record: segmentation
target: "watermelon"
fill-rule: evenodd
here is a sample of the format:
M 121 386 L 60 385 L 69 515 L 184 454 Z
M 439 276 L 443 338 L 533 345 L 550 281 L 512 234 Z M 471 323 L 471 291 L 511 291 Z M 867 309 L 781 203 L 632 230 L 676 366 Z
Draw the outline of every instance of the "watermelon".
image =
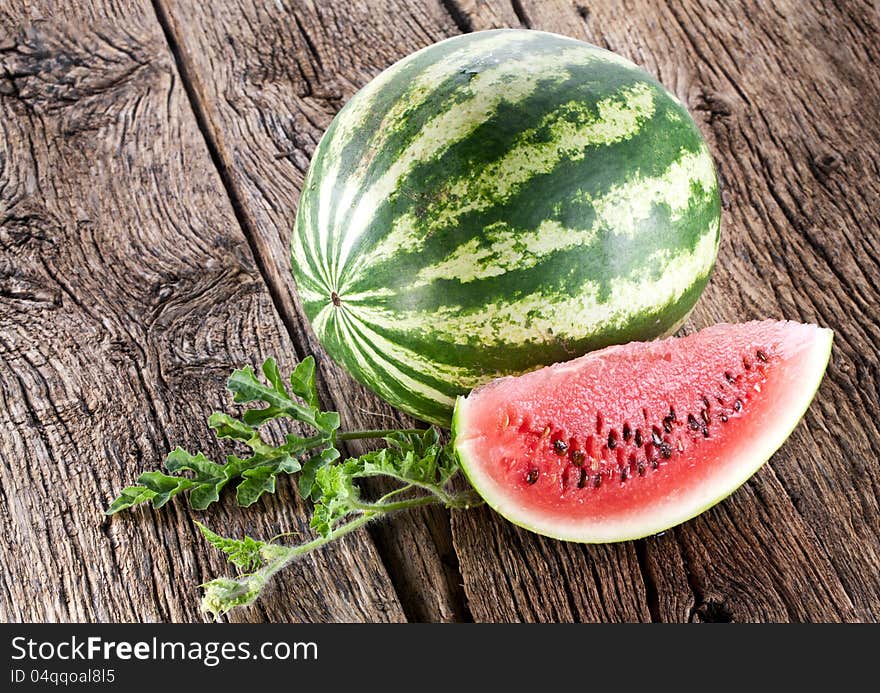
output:
M 518 377 L 499 379 L 458 400 L 453 424 L 455 448 L 467 477 L 491 507 L 513 522 L 541 534 L 572 541 L 607 542 L 638 538 L 657 533 L 691 518 L 725 498 L 748 479 L 780 447 L 805 412 L 820 383 L 830 355 L 832 331 L 793 322 L 762 321 L 736 325 L 720 324 L 685 337 L 611 347 Z
M 317 146 L 302 190 L 291 246 L 292 267 L 302 306 L 324 349 L 357 379 L 397 407 L 425 421 L 448 426 L 456 396 L 501 375 L 516 374 L 613 344 L 671 333 L 685 319 L 706 284 L 715 259 L 720 231 L 720 202 L 716 172 L 706 144 L 684 106 L 648 74 L 620 56 L 576 40 L 537 31 L 503 30 L 465 34 L 428 47 L 389 67 L 355 95 L 336 116 Z

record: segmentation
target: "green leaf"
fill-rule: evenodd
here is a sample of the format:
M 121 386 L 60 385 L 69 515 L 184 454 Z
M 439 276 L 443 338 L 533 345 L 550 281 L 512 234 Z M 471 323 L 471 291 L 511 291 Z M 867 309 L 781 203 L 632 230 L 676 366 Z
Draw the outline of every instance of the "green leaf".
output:
M 301 494 L 308 494 L 315 502 L 311 527 L 322 536 L 328 536 L 338 524 L 351 514 L 364 512 L 381 513 L 386 505 L 382 503 L 362 503 L 356 479 L 370 476 L 389 476 L 404 484 L 404 488 L 417 487 L 442 496 L 442 488 L 459 467 L 452 448 L 441 446 L 439 434 L 434 428 L 424 432 L 405 432 L 393 433 L 387 437 L 388 447 L 366 453 L 357 458 L 350 458 L 342 463 L 327 463 L 314 458 L 305 464 L 300 479 Z
M 275 407 L 270 406 L 262 409 L 249 409 L 244 412 L 242 416 L 243 423 L 253 427 L 258 427 L 271 420 L 288 416 L 285 410 Z
M 274 386 L 270 387 L 260 382 L 251 366 L 245 366 L 244 368 L 235 370 L 227 381 L 227 388 L 234 394 L 233 401 L 240 404 L 258 401 L 262 401 L 268 404 L 273 411 L 271 416 L 264 412 L 261 423 L 269 418 L 285 415 L 315 427 L 314 417 L 318 412 L 314 406 L 302 406 L 293 401 L 284 391 L 282 386 L 280 393 Z
M 151 500 L 157 494 L 143 486 L 136 485 L 127 487 L 122 490 L 119 495 L 110 505 L 104 513 L 108 515 L 111 515 L 131 507 Z
M 219 494 L 224 484 L 204 484 L 193 488 L 188 497 L 189 504 L 193 509 L 200 510 L 206 509 L 213 503 L 219 501 Z
M 175 450 L 168 454 L 165 461 L 165 466 L 168 471 L 173 472 L 177 472 L 185 470 L 194 472 L 199 479 L 222 479 L 224 475 L 222 466 L 211 461 L 201 452 L 194 455 L 190 453 L 178 446 Z
M 189 505 L 195 509 L 204 510 L 219 499 L 220 492 L 226 484 L 240 477 L 236 495 L 239 504 L 245 506 L 253 505 L 265 492 L 274 492 L 277 474 L 292 474 L 300 471 L 301 465 L 295 455 L 302 450 L 305 439 L 290 435 L 283 446 L 269 447 L 256 436 L 247 443 L 260 451 L 247 459 L 229 455 L 225 464 L 216 464 L 201 453 L 194 455 L 179 447 L 169 454 L 165 463 L 166 469 L 174 474 L 188 472 L 191 476 L 174 476 L 156 471 L 143 473 L 138 479 L 138 486 L 127 487 L 106 511 L 111 514 L 142 502 L 151 501 L 155 508 L 159 508 L 180 492 L 189 491 Z
M 244 480 L 237 486 L 236 497 L 238 504 L 243 507 L 248 507 L 258 501 L 263 493 L 274 493 L 276 486 L 276 472 L 271 469 L 263 467 L 259 467 L 248 470 L 243 473 Z
M 263 364 L 262 373 L 269 385 L 261 382 L 251 365 L 233 371 L 227 383 L 236 403 L 264 402 L 267 407 L 245 411 L 241 419 L 219 411 L 212 413 L 208 421 L 218 438 L 232 439 L 248 446 L 254 454 L 246 458 L 230 455 L 222 465 L 211 461 L 202 453 L 192 454 L 179 447 L 167 456 L 165 465 L 170 475 L 152 471 L 143 476 L 136 486 L 127 487 L 106 511 L 112 513 L 149 500 L 158 508 L 183 491 L 189 491 L 189 502 L 193 508 L 204 509 L 218 500 L 222 488 L 233 479 L 241 479 L 236 488 L 239 505 L 250 506 L 264 494 L 275 492 L 277 475 L 297 473 L 302 467 L 298 457 L 311 450 L 319 450 L 310 459 L 301 485 L 305 497 L 309 497 L 317 468 L 335 461 L 340 456 L 334 445 L 336 431 L 340 424 L 339 413 L 320 411 L 315 383 L 315 360 L 309 356 L 297 366 L 290 378 L 290 386 L 294 394 L 306 402 L 302 405 L 291 398 L 274 358 L 267 358 Z M 317 435 L 307 438 L 288 433 L 283 444 L 274 446 L 264 440 L 257 427 L 278 417 L 288 417 L 316 428 Z
M 244 507 L 250 506 L 258 500 L 264 492 L 274 493 L 276 485 L 276 478 L 279 473 L 291 474 L 300 470 L 301 466 L 298 460 L 281 451 L 276 457 L 261 457 L 258 463 L 253 463 L 258 457 L 249 458 L 254 465 L 242 472 L 243 481 L 237 487 L 237 503 Z
M 173 473 L 187 471 L 194 473 L 192 478 L 182 477 L 165 477 L 180 482 L 188 482 L 189 485 L 174 492 L 172 496 L 187 488 L 191 489 L 189 500 L 191 507 L 198 509 L 204 509 L 219 499 L 219 493 L 228 481 L 238 471 L 227 465 L 220 465 L 213 462 L 200 452 L 194 455 L 179 447 L 167 456 L 165 463 L 166 469 Z
M 269 356 L 265 361 L 262 367 L 262 371 L 268 381 L 273 387 L 277 393 L 285 397 L 289 397 L 275 359 Z
M 244 426 L 257 427 L 272 419 L 287 417 L 310 425 L 331 439 L 335 431 L 339 426 L 339 415 L 335 412 L 321 412 L 315 382 L 315 360 L 311 355 L 298 364 L 290 379 L 291 389 L 294 395 L 305 401 L 305 406 L 294 401 L 287 390 L 274 359 L 270 358 L 265 361 L 261 369 L 269 384 L 260 383 L 252 367 L 248 366 L 235 370 L 227 382 L 227 387 L 233 394 L 235 403 L 264 402 L 267 406 L 261 409 L 252 409 L 245 412 L 242 418 Z
M 234 371 L 227 380 L 227 388 L 233 395 L 234 402 L 239 403 L 245 403 L 262 400 L 265 392 L 273 392 L 272 398 L 275 399 L 278 393 L 273 391 L 269 391 L 258 379 L 253 369 L 249 364 L 243 367 Z
M 330 411 L 326 412 L 320 412 L 315 415 L 314 420 L 314 424 L 317 429 L 326 434 L 331 435 L 340 427 L 340 417 L 338 413 L 334 411 Z
M 330 447 L 321 451 L 307 460 L 303 465 L 299 480 L 299 489 L 301 497 L 316 500 L 320 497 L 320 490 L 315 484 L 315 479 L 317 471 L 321 468 L 336 461 L 340 456 L 339 451 L 335 448 Z
M 245 536 L 242 540 L 223 537 L 213 532 L 200 522 L 195 522 L 198 528 L 210 544 L 226 554 L 229 561 L 244 572 L 252 572 L 261 566 L 264 562 L 262 552 L 267 543 Z
M 316 366 L 314 357 L 309 356 L 299 363 L 290 377 L 290 382 L 293 393 L 304 400 L 312 407 L 318 409 L 319 403 L 315 379 Z
M 153 507 L 157 509 L 163 506 L 172 498 L 179 493 L 193 487 L 197 484 L 186 477 L 176 477 L 170 476 L 158 471 L 144 472 L 137 478 L 137 483 L 152 492 L 151 500 Z
M 396 433 L 386 437 L 389 447 L 362 456 L 363 469 L 359 476 L 370 476 L 385 475 L 422 485 L 443 487 L 460 467 L 451 446 L 442 446 L 439 441 L 439 433 L 433 428 L 423 434 L 405 433 Z
M 246 442 L 250 441 L 256 433 L 253 427 L 242 421 L 228 415 L 222 412 L 213 412 L 208 420 L 209 426 L 215 430 L 217 437 L 234 439 Z
M 358 502 L 360 498 L 360 491 L 354 482 L 355 474 L 361 467 L 360 460 L 351 459 L 341 464 L 328 464 L 317 469 L 315 477 L 315 486 L 320 492 L 320 496 L 314 507 L 314 511 L 310 526 L 323 537 L 330 534 L 336 523 L 349 514 L 356 511 Z

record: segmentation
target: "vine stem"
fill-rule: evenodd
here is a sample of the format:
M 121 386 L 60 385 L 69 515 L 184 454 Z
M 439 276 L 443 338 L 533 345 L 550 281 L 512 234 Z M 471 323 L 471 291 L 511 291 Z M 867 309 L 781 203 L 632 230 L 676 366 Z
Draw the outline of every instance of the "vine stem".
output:
M 365 439 L 382 438 L 394 433 L 415 434 L 424 434 L 427 429 L 373 429 L 371 430 L 364 430 L 341 432 L 337 432 L 335 439 L 337 441 L 345 441 Z M 329 444 L 327 437 L 323 435 L 317 435 L 305 439 L 302 443 L 304 450 L 309 450 Z
M 277 557 L 252 576 L 259 576 L 260 583 L 264 584 L 276 573 L 284 568 L 296 559 L 366 525 L 371 521 L 387 514 L 406 509 L 430 505 L 443 505 L 450 508 L 467 508 L 473 506 L 473 497 L 469 494 L 452 495 L 443 493 L 443 497 L 436 495 L 426 495 L 400 501 L 371 504 L 360 504 L 356 506 L 364 512 L 356 518 L 337 527 L 325 536 L 320 536 L 308 542 L 290 547 L 272 545 Z
M 483 502 L 474 500 L 473 494 L 465 493 L 459 495 L 448 493 L 442 486 L 413 480 L 387 471 L 372 473 L 364 473 L 357 475 L 359 479 L 378 476 L 391 478 L 411 487 L 419 488 L 429 492 L 439 499 L 447 508 L 466 509 Z
M 338 527 L 325 536 L 320 536 L 308 542 L 292 547 L 284 547 L 285 553 L 281 552 L 279 547 L 279 556 L 263 569 L 266 573 L 267 578 L 297 558 L 339 538 L 363 526 L 380 514 L 375 512 L 366 512 L 353 520 Z
M 427 429 L 374 429 L 370 430 L 342 432 L 337 434 L 336 439 L 342 441 L 373 438 L 382 438 L 394 433 L 413 434 L 424 434 Z
M 388 513 L 415 507 L 433 504 L 441 504 L 445 501 L 435 496 L 419 496 L 421 497 L 383 504 L 382 509 L 377 509 L 378 506 L 365 506 L 364 512 L 356 518 L 334 529 L 325 536 L 320 536 L 308 542 L 292 547 L 273 546 L 277 553 L 276 557 L 272 561 L 257 572 L 252 577 L 258 576 L 260 585 L 265 584 L 269 579 L 296 559 L 366 525 L 371 521 Z
M 366 513 L 383 514 L 425 505 L 438 504 L 444 502 L 440 498 L 429 495 L 414 498 L 391 502 L 377 503 L 363 503 L 356 501 L 350 501 L 352 506 Z

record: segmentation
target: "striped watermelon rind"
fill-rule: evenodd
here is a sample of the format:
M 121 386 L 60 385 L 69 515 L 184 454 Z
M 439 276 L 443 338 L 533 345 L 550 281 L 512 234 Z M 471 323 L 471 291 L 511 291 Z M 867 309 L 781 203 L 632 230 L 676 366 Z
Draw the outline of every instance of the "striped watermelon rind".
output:
M 425 421 L 448 426 L 456 397 L 497 376 L 519 373 L 611 344 L 668 334 L 686 318 L 708 281 L 720 237 L 720 199 L 715 168 L 703 138 L 682 104 L 647 73 L 615 54 L 566 37 L 534 31 L 500 30 L 458 36 L 428 47 L 391 66 L 358 92 L 338 114 L 317 146 L 304 186 L 291 245 L 292 265 L 303 308 L 326 352 L 360 381 L 395 406 Z

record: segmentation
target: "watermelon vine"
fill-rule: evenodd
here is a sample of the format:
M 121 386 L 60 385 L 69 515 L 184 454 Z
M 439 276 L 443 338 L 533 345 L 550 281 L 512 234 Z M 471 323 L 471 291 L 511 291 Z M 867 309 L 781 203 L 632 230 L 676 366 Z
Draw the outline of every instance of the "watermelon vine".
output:
M 143 472 L 134 485 L 124 488 L 105 512 L 110 515 L 149 501 L 158 510 L 176 495 L 185 494 L 192 508 L 202 510 L 218 500 L 223 488 L 234 481 L 238 505 L 251 506 L 265 493 L 274 493 L 278 474 L 297 474 L 300 496 L 314 502 L 310 525 L 317 536 L 296 546 L 279 542 L 287 534 L 262 542 L 247 536 L 240 539 L 224 537 L 197 523 L 207 541 L 227 555 L 228 561 L 241 571 L 237 576 L 217 578 L 203 585 L 203 608 L 215 617 L 256 600 L 271 577 L 298 558 L 392 512 L 433 504 L 462 510 L 482 503 L 474 491 L 454 492 L 448 485 L 460 467 L 450 444 L 442 445 L 437 428 L 357 431 L 341 432 L 338 412 L 320 410 L 315 381 L 315 360 L 310 356 L 300 362 L 285 384 L 274 359 L 268 358 L 261 367 L 266 382 L 261 381 L 250 365 L 234 371 L 226 384 L 237 404 L 262 402 L 266 407 L 246 409 L 239 419 L 222 412 L 214 412 L 207 421 L 217 437 L 233 439 L 251 449 L 250 457 L 228 456 L 224 465 L 211 461 L 201 452 L 193 454 L 179 447 L 166 456 L 165 471 Z M 260 426 L 278 419 L 303 423 L 314 429 L 316 434 L 305 438 L 288 433 L 280 445 L 272 445 L 260 434 Z M 358 439 L 382 439 L 387 446 L 343 461 L 338 443 Z M 358 481 L 370 477 L 385 477 L 397 483 L 396 488 L 375 500 L 364 499 Z

